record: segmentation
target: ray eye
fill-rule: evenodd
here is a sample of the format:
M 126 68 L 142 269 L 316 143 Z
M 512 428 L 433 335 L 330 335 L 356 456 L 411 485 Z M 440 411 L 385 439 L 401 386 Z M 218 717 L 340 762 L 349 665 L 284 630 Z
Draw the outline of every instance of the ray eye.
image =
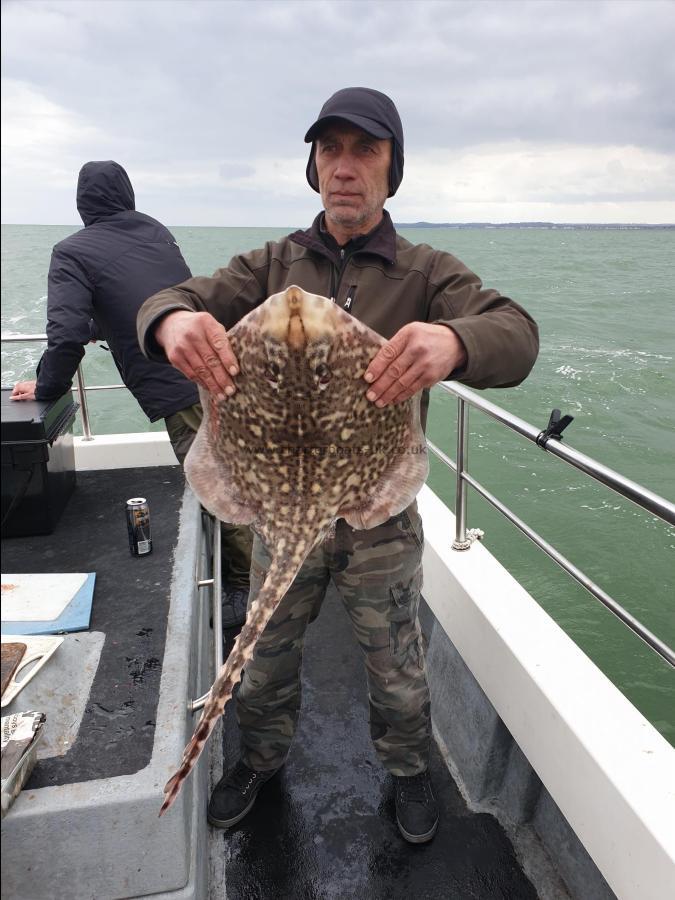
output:
M 264 374 L 267 379 L 275 382 L 279 380 L 281 371 L 279 365 L 273 362 L 269 362 L 266 366 L 264 370 Z
M 317 377 L 319 384 L 326 384 L 331 380 L 332 374 L 328 366 L 324 363 L 320 363 L 316 368 L 315 373 Z

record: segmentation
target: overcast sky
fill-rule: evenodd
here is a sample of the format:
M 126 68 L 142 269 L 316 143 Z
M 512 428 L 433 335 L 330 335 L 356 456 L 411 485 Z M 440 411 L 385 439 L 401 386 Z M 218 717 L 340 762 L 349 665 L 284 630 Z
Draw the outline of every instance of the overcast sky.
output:
M 2 0 L 2 223 L 81 224 L 74 203 L 77 172 L 87 159 L 115 159 L 127 169 L 136 191 L 137 207 L 171 225 L 306 226 L 319 208 L 319 199 L 304 181 L 307 148 L 302 139 L 326 98 L 341 86 L 364 85 L 389 93 L 401 113 L 406 141 L 405 174 L 400 191 L 387 205 L 396 221 L 442 221 L 675 222 L 675 3 L 668 0 L 557 0 L 452 2 L 448 0 L 337 0 Z

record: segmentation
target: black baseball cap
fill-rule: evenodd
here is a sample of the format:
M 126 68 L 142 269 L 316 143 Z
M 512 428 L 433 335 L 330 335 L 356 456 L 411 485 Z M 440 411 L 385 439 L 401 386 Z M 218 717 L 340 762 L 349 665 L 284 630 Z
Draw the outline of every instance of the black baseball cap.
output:
M 305 134 L 305 143 L 313 142 L 305 174 L 309 183 L 315 191 L 320 192 L 315 162 L 315 141 L 324 126 L 334 121 L 346 121 L 360 128 L 377 139 L 391 139 L 393 148 L 389 177 L 389 197 L 394 195 L 402 180 L 404 158 L 403 149 L 404 145 L 402 124 L 396 106 L 390 98 L 377 90 L 361 87 L 352 87 L 342 89 L 333 94 L 324 104 L 317 119 Z

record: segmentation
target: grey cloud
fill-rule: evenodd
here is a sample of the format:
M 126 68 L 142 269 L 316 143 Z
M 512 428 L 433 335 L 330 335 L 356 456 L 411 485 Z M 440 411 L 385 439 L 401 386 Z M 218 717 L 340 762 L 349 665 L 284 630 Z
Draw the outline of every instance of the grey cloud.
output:
M 248 177 L 255 174 L 255 168 L 251 165 L 239 163 L 222 163 L 219 167 L 219 175 L 225 182 Z
M 143 142 L 156 141 L 180 158 L 193 155 L 195 142 L 215 156 L 224 153 L 246 156 L 266 145 L 283 154 L 296 150 L 307 126 L 328 94 L 349 83 L 365 83 L 389 92 L 400 106 L 410 144 L 421 149 L 433 146 L 461 147 L 480 141 L 517 139 L 595 143 L 631 143 L 661 149 L 675 146 L 672 48 L 675 36 L 671 3 L 652 0 L 637 2 L 424 2 L 244 2 L 126 2 L 105 3 L 51 2 L 11 3 L 5 7 L 5 74 L 31 82 L 57 103 L 74 108 L 104 128 L 113 128 Z
M 590 199 L 595 203 L 619 203 L 624 204 L 629 203 L 650 201 L 663 202 L 670 202 L 675 201 L 675 190 L 664 191 L 659 189 L 653 189 L 645 188 L 644 190 L 610 191 L 602 191 L 581 193 L 563 190 L 559 192 L 548 194 L 544 193 L 527 199 L 534 199 L 538 202 L 561 204 L 574 204 L 587 203 Z
M 220 177 L 218 186 L 207 190 L 176 186 L 172 193 L 148 188 L 145 195 L 157 200 L 156 215 L 174 208 L 179 195 L 190 199 L 190 209 L 252 214 L 282 216 L 288 199 L 237 187 L 236 181 L 253 175 L 252 159 L 296 158 L 304 154 L 303 135 L 329 93 L 348 84 L 362 84 L 382 89 L 396 101 L 403 119 L 409 154 L 433 150 L 455 151 L 481 143 L 500 143 L 517 140 L 538 144 L 627 145 L 663 152 L 675 150 L 675 54 L 675 17 L 669 0 L 524 0 L 468 2 L 437 0 L 249 0 L 117 0 L 108 3 L 85 0 L 11 0 L 3 3 L 3 78 L 25 82 L 45 98 L 75 114 L 110 141 L 110 149 L 96 145 L 96 155 L 115 156 L 130 168 L 177 171 L 197 164 Z M 308 190 L 292 208 L 312 212 L 319 199 Z M 74 171 L 93 149 L 82 146 L 82 160 L 60 159 L 55 164 Z

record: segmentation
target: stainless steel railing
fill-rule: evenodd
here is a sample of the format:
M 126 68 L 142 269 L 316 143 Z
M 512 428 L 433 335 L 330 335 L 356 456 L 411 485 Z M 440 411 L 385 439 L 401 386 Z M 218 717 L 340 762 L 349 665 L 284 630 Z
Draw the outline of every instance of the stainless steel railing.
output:
M 198 590 L 207 587 L 211 587 L 211 614 L 214 639 L 214 674 L 218 673 L 223 664 L 222 619 L 221 593 L 222 589 L 222 577 L 221 556 L 222 548 L 220 536 L 220 522 L 204 510 L 202 510 L 202 539 L 204 552 L 200 564 L 200 568 L 196 574 L 196 583 Z M 209 695 L 209 692 L 188 703 L 188 709 L 193 713 L 204 707 Z M 207 577 L 209 573 L 202 571 L 210 562 L 211 576 Z
M 87 391 L 122 389 L 127 389 L 123 383 L 118 383 L 110 385 L 92 386 L 86 386 L 82 366 L 78 365 L 75 377 L 76 384 L 71 390 L 78 395 L 83 434 L 83 440 L 88 441 L 94 439 L 91 431 L 87 397 Z M 47 340 L 47 334 L 22 334 L 12 335 L 3 333 L 0 338 L 2 343 L 43 342 Z
M 469 550 L 478 530 L 466 530 L 467 486 L 471 487 L 504 516 L 666 661 L 675 668 L 675 651 L 654 634 L 577 567 L 475 479 L 468 472 L 468 421 L 469 407 L 476 408 L 527 440 L 560 459 L 669 524 L 675 526 L 675 504 L 665 499 L 582 453 L 557 440 L 540 441 L 542 431 L 479 395 L 474 391 L 455 382 L 441 382 L 439 387 L 457 398 L 457 463 L 429 440 L 427 444 L 436 457 L 456 473 L 456 531 L 453 550 Z M 79 395 L 84 440 L 92 440 L 86 399 L 86 391 L 124 388 L 122 384 L 86 387 L 82 371 L 78 365 L 75 390 Z M 45 341 L 45 334 L 1 335 L 2 342 Z M 212 580 L 197 579 L 201 587 L 212 583 L 220 575 L 215 563 L 216 552 L 220 555 L 220 543 L 214 538 L 214 572 Z M 222 648 L 216 640 L 216 672 L 222 664 Z M 205 696 L 191 703 L 192 710 L 204 705 Z M 216 605 L 220 616 L 220 604 L 214 602 L 214 629 L 216 620 Z
M 446 465 L 456 472 L 456 531 L 453 550 L 469 550 L 477 534 L 466 529 L 467 509 L 467 485 L 471 487 L 503 515 L 533 542 L 673 667 L 675 667 L 675 652 L 634 617 L 584 573 L 468 473 L 468 425 L 469 407 L 474 407 L 531 442 L 624 497 L 671 525 L 675 525 L 675 504 L 632 481 L 588 456 L 554 439 L 541 442 L 542 431 L 456 382 L 443 382 L 438 386 L 457 398 L 457 463 L 430 441 L 426 441 L 431 451 Z
M 222 634 L 222 620 L 221 591 L 222 587 L 221 558 L 220 523 L 207 513 L 202 511 L 200 542 L 203 546 L 203 554 L 198 562 L 199 569 L 195 574 L 197 590 L 207 587 L 211 587 L 211 611 L 214 639 L 214 665 L 216 674 L 223 665 L 222 640 L 218 640 L 216 636 Z M 92 391 L 119 389 L 126 389 L 123 383 L 98 386 L 86 386 L 81 364 L 76 371 L 76 386 L 72 388 L 73 392 L 77 392 L 82 420 L 83 440 L 92 440 L 86 393 Z M 27 334 L 11 335 L 1 334 L 1 341 L 9 343 L 40 341 L 47 341 L 47 334 Z M 188 709 L 193 713 L 204 707 L 208 697 L 208 693 L 188 702 Z M 210 578 L 204 569 L 210 565 L 211 571 Z

